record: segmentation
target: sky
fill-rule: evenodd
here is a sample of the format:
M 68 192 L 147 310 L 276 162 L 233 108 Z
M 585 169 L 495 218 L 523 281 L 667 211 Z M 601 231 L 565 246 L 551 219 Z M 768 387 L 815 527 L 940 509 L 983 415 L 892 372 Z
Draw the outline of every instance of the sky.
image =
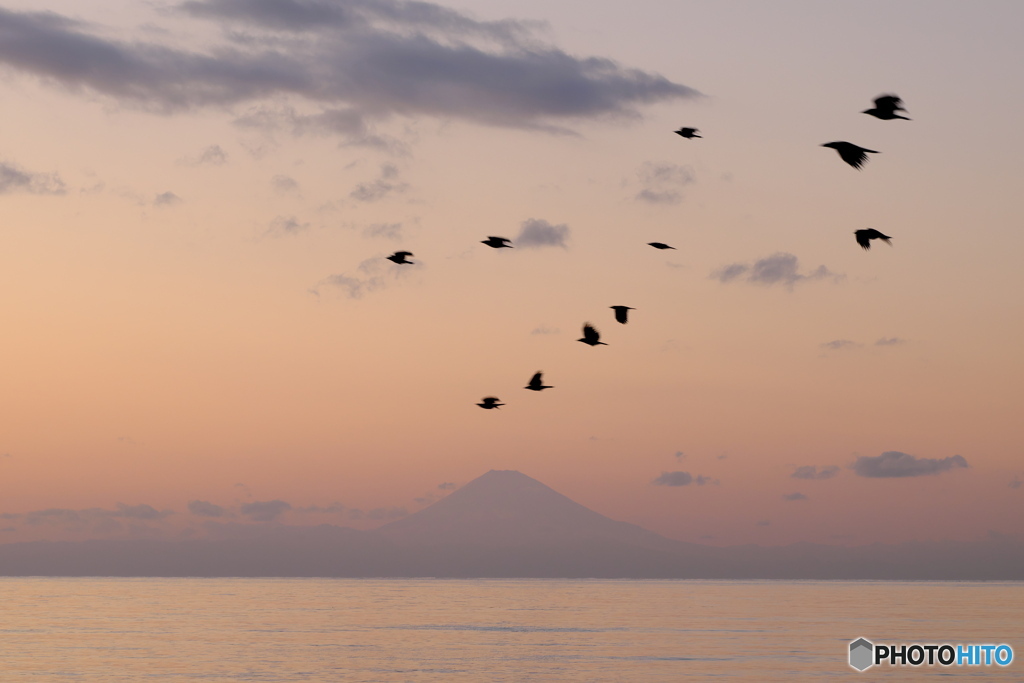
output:
M 681 540 L 715 544 L 865 543 L 1017 536 L 1024 518 L 1022 231 L 1024 48 L 1017 34 L 1024 12 L 1020 3 L 790 1 L 606 2 L 480 0 L 447 4 L 393 0 L 197 0 L 164 2 L 24 0 L 0 4 L 0 508 L 0 541 L 202 535 L 211 521 L 259 524 L 338 524 L 365 529 L 418 510 L 490 469 L 517 469 L 598 512 Z M 902 96 L 910 121 L 883 121 L 860 113 L 884 92 Z M 821 144 L 846 140 L 877 151 L 858 172 Z M 852 232 L 869 226 L 893 237 L 862 251 Z M 593 323 L 607 346 L 578 344 L 583 322 Z M 492 234 L 512 239 L 514 249 L 493 250 L 479 242 Z M 627 326 L 614 321 L 611 305 L 632 306 Z M 538 369 L 552 390 L 523 390 Z M 394 265 L 385 256 L 410 250 L 414 265 Z M 672 134 L 681 125 L 700 129 L 701 140 Z M 498 411 L 476 407 L 485 395 L 502 399 Z

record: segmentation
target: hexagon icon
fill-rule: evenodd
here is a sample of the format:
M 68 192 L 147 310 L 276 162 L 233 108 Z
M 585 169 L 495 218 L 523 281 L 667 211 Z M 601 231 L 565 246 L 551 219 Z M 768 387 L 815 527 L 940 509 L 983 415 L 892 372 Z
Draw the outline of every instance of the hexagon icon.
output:
M 859 671 L 863 671 L 873 665 L 873 644 L 869 641 L 863 638 L 859 638 L 849 644 L 849 665 Z

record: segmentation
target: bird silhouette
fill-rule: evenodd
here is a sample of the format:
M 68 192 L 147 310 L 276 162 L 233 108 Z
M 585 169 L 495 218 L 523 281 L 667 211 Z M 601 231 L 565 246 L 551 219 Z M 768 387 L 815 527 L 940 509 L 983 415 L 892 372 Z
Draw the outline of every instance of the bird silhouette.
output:
M 636 310 L 631 307 L 619 305 L 609 307 L 615 311 L 615 319 L 620 323 L 625 325 L 628 321 L 628 310 Z
M 496 249 L 505 247 L 512 248 L 510 241 L 508 238 L 494 236 L 490 236 L 485 240 L 480 241 L 484 244 Z
M 540 370 L 534 374 L 525 388 L 534 391 L 541 391 L 548 388 L 553 388 L 552 386 L 544 385 L 542 379 L 542 372 Z
M 397 264 L 413 264 L 414 262 L 407 260 L 407 256 L 413 256 L 412 252 L 403 251 L 399 251 L 385 258 Z
M 863 229 L 854 231 L 857 243 L 865 250 L 870 249 L 870 240 L 875 239 L 880 239 L 891 246 L 890 237 L 874 229 Z
M 674 249 L 676 248 L 663 243 L 657 242 L 652 242 L 647 244 L 659 250 Z
M 583 337 L 577 340 L 591 346 L 602 345 L 608 345 L 604 342 L 599 341 L 600 336 L 597 330 L 589 323 L 585 323 L 583 327 Z
M 506 404 L 500 403 L 498 397 L 484 397 L 481 403 L 475 404 L 480 407 L 486 409 L 495 409 Z
M 831 142 L 820 145 L 835 149 L 844 161 L 856 169 L 860 169 L 867 160 L 867 153 L 878 153 L 877 151 L 863 148 L 848 142 Z
M 682 137 L 687 139 L 698 138 L 702 138 L 702 136 L 698 135 L 698 129 L 694 128 L 686 127 L 682 127 L 678 130 L 674 131 L 674 132 Z
M 909 118 L 900 115 L 895 112 L 900 111 L 906 111 L 901 98 L 895 95 L 882 95 L 874 100 L 874 107 L 862 112 L 883 120 L 891 120 L 895 119 L 910 120 Z

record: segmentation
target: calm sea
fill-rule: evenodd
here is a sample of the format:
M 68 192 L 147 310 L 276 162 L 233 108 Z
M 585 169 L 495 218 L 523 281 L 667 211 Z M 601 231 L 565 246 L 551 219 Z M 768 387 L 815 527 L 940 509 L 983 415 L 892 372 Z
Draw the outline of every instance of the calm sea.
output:
M 1024 583 L 955 583 L 748 581 L 222 579 L 0 578 L 0 681 L 11 683 L 158 681 L 277 681 L 675 681 L 681 679 L 731 681 L 812 681 L 833 680 L 907 681 L 941 677 L 950 680 L 1023 681 L 1024 669 Z M 848 642 L 859 637 L 883 643 L 1010 643 L 1016 659 L 1009 667 L 873 668 L 862 674 L 847 666 Z

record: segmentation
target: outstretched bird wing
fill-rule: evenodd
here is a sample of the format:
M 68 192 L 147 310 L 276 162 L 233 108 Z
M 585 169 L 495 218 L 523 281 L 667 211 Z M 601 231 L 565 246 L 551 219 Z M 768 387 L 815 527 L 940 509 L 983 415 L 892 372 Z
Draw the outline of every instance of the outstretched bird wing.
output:
M 894 95 L 882 95 L 875 99 L 874 102 L 876 108 L 893 111 L 896 110 L 904 110 L 902 99 L 898 96 Z
M 537 388 L 542 386 L 542 373 L 543 372 L 539 371 L 533 375 L 528 384 L 528 388 Z
M 871 238 L 869 230 L 856 230 L 855 233 L 856 241 L 862 248 L 866 250 L 870 249 L 870 240 Z
M 583 334 L 585 342 L 589 344 L 594 344 L 598 342 L 600 337 L 599 333 L 593 326 L 586 322 L 583 327 Z

